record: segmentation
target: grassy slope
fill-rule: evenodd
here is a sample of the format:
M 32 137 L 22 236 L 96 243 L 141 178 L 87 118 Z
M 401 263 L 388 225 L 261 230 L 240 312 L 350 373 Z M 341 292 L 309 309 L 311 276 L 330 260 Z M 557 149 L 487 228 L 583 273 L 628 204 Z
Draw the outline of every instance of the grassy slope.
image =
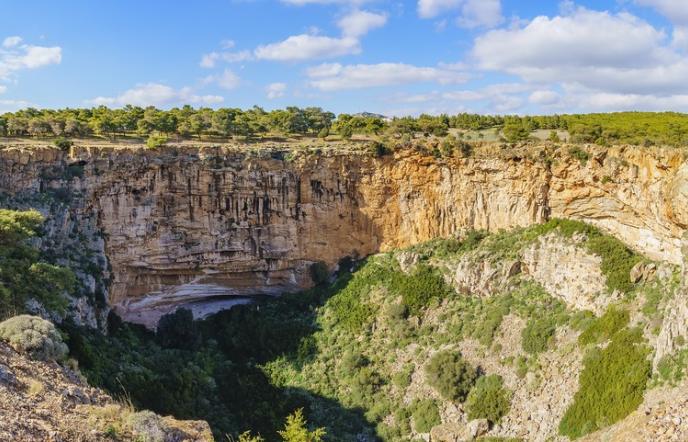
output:
M 522 378 L 528 371 L 539 377 L 538 356 L 544 351 L 564 351 L 552 345 L 561 331 L 601 327 L 589 312 L 573 312 L 534 282 L 516 274 L 505 290 L 486 299 L 458 294 L 443 281 L 442 267 L 476 248 L 494 260 L 514 257 L 522 247 L 554 229 L 565 236 L 583 232 L 589 239 L 583 244 L 592 251 L 602 253 L 602 266 L 610 288 L 627 292 L 619 308 L 633 311 L 634 324 L 644 328 L 646 336 L 657 327 L 657 314 L 663 302 L 662 289 L 626 284 L 629 266 L 641 259 L 613 239 L 582 223 L 555 220 L 543 225 L 494 235 L 471 234 L 464 240 L 437 240 L 411 248 L 422 260 L 409 274 L 402 273 L 393 254 L 376 255 L 358 264 L 354 272 L 343 271 L 335 283 L 259 305 L 235 308 L 191 327 L 189 334 L 190 345 L 184 348 L 162 348 L 150 334 L 121 325 L 109 339 L 72 330 L 71 347 L 91 380 L 114 391 L 127 390 L 137 404 L 184 418 L 208 418 L 218 434 L 254 429 L 271 439 L 287 414 L 303 405 L 310 423 L 328 428 L 328 440 L 355 440 L 355 434 L 364 433 L 386 440 L 407 440 L 437 424 L 448 403 L 425 381 L 425 364 L 437 350 L 458 351 L 469 341 L 478 344 L 487 367 L 498 358 L 498 338 L 504 318 L 520 317 L 526 325 L 519 356 L 497 362 Z M 571 412 L 562 432 L 579 435 L 623 417 L 636 406 L 647 381 L 645 338 L 635 333 L 632 342 L 638 345 L 640 356 L 627 362 L 618 360 L 619 352 L 597 350 L 607 341 L 593 339 L 581 343 L 578 350 L 589 354 L 576 401 L 623 400 L 628 396 L 633 398 L 624 409 L 614 409 L 607 415 L 603 406 L 595 415 Z M 604 375 L 608 385 L 624 384 L 623 373 L 635 373 L 634 383 L 609 395 L 604 389 L 589 391 L 589 379 Z M 617 370 L 606 371 L 599 366 L 610 359 Z M 625 323 L 613 332 L 633 333 Z M 508 390 L 498 397 L 510 397 Z

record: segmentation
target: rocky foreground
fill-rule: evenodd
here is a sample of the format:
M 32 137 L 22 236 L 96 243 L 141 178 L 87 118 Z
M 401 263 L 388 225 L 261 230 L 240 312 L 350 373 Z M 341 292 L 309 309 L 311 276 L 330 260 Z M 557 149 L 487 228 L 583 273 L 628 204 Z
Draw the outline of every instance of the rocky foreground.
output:
M 34 361 L 17 352 L 5 343 L 0 341 L 0 441 L 15 441 L 119 441 L 213 441 L 209 425 L 204 421 L 181 421 L 168 417 L 161 417 L 149 411 L 136 412 L 132 407 L 124 402 L 115 400 L 99 389 L 89 386 L 78 373 L 55 362 Z

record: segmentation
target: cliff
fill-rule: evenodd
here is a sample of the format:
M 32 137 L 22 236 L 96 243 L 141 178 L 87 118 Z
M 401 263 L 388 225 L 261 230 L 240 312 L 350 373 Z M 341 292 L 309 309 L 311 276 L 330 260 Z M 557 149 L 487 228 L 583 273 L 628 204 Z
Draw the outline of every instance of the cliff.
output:
M 157 151 L 124 147 L 74 147 L 68 155 L 53 148 L 6 148 L 0 151 L 0 191 L 9 206 L 20 206 L 26 201 L 38 202 L 44 212 L 50 212 L 50 245 L 58 255 L 68 246 L 89 251 L 86 258 L 73 256 L 72 261 L 87 262 L 109 278 L 91 281 L 87 270 L 81 276 L 86 293 L 99 293 L 127 319 L 150 324 L 149 310 L 159 313 L 171 305 L 212 296 L 273 295 L 311 285 L 309 266 L 319 260 L 333 268 L 341 257 L 365 255 L 471 229 L 496 230 L 539 223 L 553 217 L 580 219 L 602 228 L 653 259 L 681 262 L 680 238 L 688 223 L 688 166 L 680 150 L 587 147 L 587 161 L 568 147 L 534 146 L 506 151 L 491 145 L 478 150 L 472 158 L 436 158 L 410 149 L 379 158 L 363 152 L 334 150 L 293 152 L 243 147 L 170 146 Z

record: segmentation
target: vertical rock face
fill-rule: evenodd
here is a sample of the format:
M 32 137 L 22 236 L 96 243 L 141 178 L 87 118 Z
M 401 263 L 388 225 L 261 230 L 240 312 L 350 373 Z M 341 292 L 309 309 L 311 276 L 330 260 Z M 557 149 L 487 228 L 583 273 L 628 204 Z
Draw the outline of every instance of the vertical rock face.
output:
M 688 171 L 678 153 L 635 149 L 593 150 L 591 160 L 584 165 L 561 150 L 553 153 L 554 159 L 529 159 L 533 153 L 487 155 L 470 159 L 437 159 L 409 151 L 377 159 L 361 153 L 335 153 L 300 155 L 291 160 L 281 152 L 241 149 L 171 147 L 160 151 L 122 148 L 93 150 L 80 147 L 69 157 L 54 149 L 0 149 L 0 192 L 10 196 L 69 195 L 58 212 L 54 203 L 46 205 L 46 212 L 68 214 L 71 221 L 50 232 L 55 238 L 89 232 L 89 245 L 101 259 L 107 258 L 110 280 L 106 287 L 109 303 L 124 313 L 148 306 L 186 302 L 209 296 L 275 294 L 310 286 L 309 265 L 320 260 L 333 267 L 342 256 L 359 256 L 453 234 L 464 229 L 497 230 L 541 222 L 553 216 L 579 219 L 594 223 L 652 257 L 677 262 L 680 258 L 679 238 L 688 221 L 686 210 Z

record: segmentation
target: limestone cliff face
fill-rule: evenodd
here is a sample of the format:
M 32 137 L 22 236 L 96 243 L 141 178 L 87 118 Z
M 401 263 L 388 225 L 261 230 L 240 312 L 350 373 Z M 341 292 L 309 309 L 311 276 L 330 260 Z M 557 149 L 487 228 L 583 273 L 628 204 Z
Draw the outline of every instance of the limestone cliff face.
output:
M 310 285 L 309 264 L 321 260 L 333 267 L 341 257 L 368 254 L 458 232 L 463 229 L 494 230 L 534 224 L 555 216 L 581 219 L 600 226 L 651 257 L 680 262 L 680 236 L 688 224 L 688 167 L 679 152 L 613 148 L 591 149 L 591 159 L 584 164 L 569 155 L 566 149 L 554 151 L 534 147 L 517 152 L 482 153 L 471 159 L 436 159 L 409 150 L 378 159 L 362 153 L 333 153 L 288 155 L 274 151 L 253 151 L 248 149 L 168 147 L 161 151 L 75 148 L 69 156 L 50 148 L 0 150 L 0 192 L 9 195 L 69 192 L 71 199 L 63 204 L 72 219 L 92 220 L 104 242 L 101 254 L 108 259 L 110 272 L 108 302 L 126 314 L 160 304 L 186 302 L 206 296 L 276 294 Z

